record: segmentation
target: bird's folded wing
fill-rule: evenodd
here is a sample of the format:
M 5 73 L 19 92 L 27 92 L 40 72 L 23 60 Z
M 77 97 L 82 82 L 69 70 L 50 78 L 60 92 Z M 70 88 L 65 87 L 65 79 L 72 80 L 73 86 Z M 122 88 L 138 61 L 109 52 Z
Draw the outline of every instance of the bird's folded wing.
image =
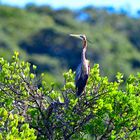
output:
M 80 63 L 76 70 L 75 83 L 76 86 L 77 84 L 77 82 L 80 78 L 82 71 L 82 65 Z

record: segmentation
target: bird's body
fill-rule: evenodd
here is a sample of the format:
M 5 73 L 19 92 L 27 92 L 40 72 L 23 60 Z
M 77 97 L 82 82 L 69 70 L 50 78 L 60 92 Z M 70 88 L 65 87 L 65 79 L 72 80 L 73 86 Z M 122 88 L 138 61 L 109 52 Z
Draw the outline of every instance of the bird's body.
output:
M 75 83 L 77 92 L 76 93 L 77 97 L 78 95 L 79 97 L 84 90 L 88 79 L 89 73 L 89 69 L 87 73 L 87 70 L 84 70 L 83 65 L 84 64 L 79 64 L 79 65 L 76 71 Z
M 76 91 L 76 95 L 79 96 L 81 95 L 85 88 L 88 78 L 90 69 L 89 62 L 86 58 L 85 56 L 86 54 L 87 47 L 87 43 L 86 36 L 84 35 L 72 35 L 70 36 L 74 36 L 79 38 L 83 40 L 83 46 L 81 58 L 81 62 L 77 68 L 76 73 L 75 79 Z

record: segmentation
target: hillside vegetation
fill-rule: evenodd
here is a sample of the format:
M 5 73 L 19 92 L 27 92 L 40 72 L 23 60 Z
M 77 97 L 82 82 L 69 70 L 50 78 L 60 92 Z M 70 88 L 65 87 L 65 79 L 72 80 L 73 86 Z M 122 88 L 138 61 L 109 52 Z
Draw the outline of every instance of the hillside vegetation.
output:
M 87 7 L 77 11 L 72 11 L 67 9 L 63 9 L 55 10 L 48 6 L 42 6 L 38 7 L 34 5 L 29 4 L 23 9 L 16 8 L 5 6 L 0 5 L 0 56 L 10 60 L 14 50 L 19 51 L 21 59 L 28 61 L 32 64 L 37 65 L 38 69 L 38 73 L 45 72 L 52 82 L 54 80 L 62 83 L 62 72 L 70 68 L 75 70 L 77 66 L 80 61 L 81 49 L 81 45 L 82 45 L 80 40 L 70 38 L 69 35 L 71 33 L 77 33 L 86 34 L 89 41 L 88 45 L 88 49 L 87 56 L 91 63 L 91 67 L 95 63 L 99 63 L 101 68 L 101 74 L 109 76 L 109 79 L 113 80 L 115 75 L 118 71 L 126 74 L 123 76 L 126 77 L 131 73 L 135 73 L 140 70 L 140 19 L 131 18 L 123 14 L 112 14 L 104 10 L 99 9 L 91 7 Z
M 0 140 L 6 139 L 7 140 L 58 140 L 62 139 L 67 140 L 114 140 L 118 139 L 127 140 L 133 139 L 138 140 L 140 139 L 140 76 L 140 19 L 131 18 L 123 14 L 113 14 L 103 10 L 91 7 L 87 7 L 77 11 L 73 11 L 66 9 L 55 10 L 48 6 L 43 6 L 39 7 L 29 4 L 23 9 L 16 8 L 0 5 L 0 95 Z M 87 56 L 91 63 L 91 68 L 85 92 L 82 93 L 80 97 L 76 97 L 76 91 L 74 81 L 75 75 L 74 71 L 80 61 L 82 46 L 81 40 L 69 38 L 69 33 L 77 33 L 86 34 L 88 41 L 88 49 Z

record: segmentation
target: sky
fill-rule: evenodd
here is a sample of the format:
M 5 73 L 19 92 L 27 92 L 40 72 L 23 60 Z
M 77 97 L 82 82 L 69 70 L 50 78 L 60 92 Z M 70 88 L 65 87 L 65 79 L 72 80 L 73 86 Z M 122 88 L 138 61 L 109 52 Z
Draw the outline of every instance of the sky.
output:
M 69 8 L 74 9 L 78 9 L 89 5 L 98 6 L 96 7 L 105 6 L 112 6 L 116 8 L 116 9 L 121 8 L 123 8 L 133 13 L 139 9 L 140 9 L 140 0 L 0 0 L 0 1 L 2 4 L 6 4 L 10 5 L 23 7 L 25 4 L 30 3 L 34 3 L 38 5 L 42 5 L 47 4 L 45 5 L 50 5 L 54 8 L 68 7 Z

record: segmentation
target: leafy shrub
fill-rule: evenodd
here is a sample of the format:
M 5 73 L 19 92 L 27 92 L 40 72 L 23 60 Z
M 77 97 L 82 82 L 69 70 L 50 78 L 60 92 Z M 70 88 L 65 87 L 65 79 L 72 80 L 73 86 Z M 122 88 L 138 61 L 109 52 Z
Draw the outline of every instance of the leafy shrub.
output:
M 0 119 L 1 117 L 0 124 L 0 139 L 12 140 L 16 139 L 21 140 L 35 140 L 36 138 L 36 136 L 34 134 L 35 130 L 31 128 L 30 130 L 29 125 L 30 124 L 24 123 L 24 117 L 22 116 L 16 115 L 18 114 L 8 112 L 4 107 L 1 107 L 0 110 Z
M 126 82 L 124 82 L 122 73 L 117 73 L 116 77 L 116 81 L 110 83 L 107 77 L 102 77 L 100 74 L 99 65 L 95 64 L 93 68 L 91 69 L 89 79 L 86 88 L 86 90 L 78 99 L 75 94 L 75 89 L 74 80 L 75 74 L 70 70 L 66 73 L 63 74 L 65 79 L 65 84 L 60 90 L 56 90 L 54 84 L 52 84 L 51 88 L 47 85 L 51 85 L 41 77 L 45 76 L 42 74 L 38 80 L 36 74 L 30 71 L 30 63 L 19 60 L 18 53 L 16 52 L 11 63 L 8 62 L 2 58 L 0 60 L 0 124 L 0 138 L 3 139 L 42 139 L 66 139 L 64 140 L 73 139 L 83 139 L 81 140 L 92 138 L 100 140 L 107 139 L 140 139 L 140 132 L 139 128 L 140 122 L 140 113 L 139 109 L 140 105 L 140 72 L 136 76 L 130 75 Z M 33 66 L 34 72 L 37 66 Z

